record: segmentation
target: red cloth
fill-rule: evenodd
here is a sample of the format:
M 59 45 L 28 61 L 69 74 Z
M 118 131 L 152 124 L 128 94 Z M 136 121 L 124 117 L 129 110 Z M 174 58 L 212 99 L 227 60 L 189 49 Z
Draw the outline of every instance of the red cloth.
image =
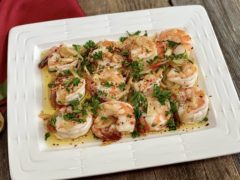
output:
M 0 84 L 6 80 L 7 76 L 7 49 L 8 33 L 11 28 L 15 26 L 25 24 L 44 21 L 76 17 L 85 16 L 84 12 L 78 4 L 76 0 L 0 0 Z M 0 104 L 5 104 L 3 100 Z

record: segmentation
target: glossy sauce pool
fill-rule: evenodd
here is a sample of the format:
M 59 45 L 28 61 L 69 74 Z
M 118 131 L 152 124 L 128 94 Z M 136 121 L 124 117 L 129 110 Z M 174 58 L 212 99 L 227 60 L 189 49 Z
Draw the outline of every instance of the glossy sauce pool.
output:
M 80 146 L 84 144 L 96 142 L 98 142 L 101 140 L 96 139 L 90 129 L 90 131 L 87 134 L 81 137 L 74 139 L 65 139 L 63 140 L 57 139 L 54 133 L 50 133 L 50 136 L 46 141 L 49 147 L 67 146 L 71 146 L 75 147 Z M 41 70 L 42 79 L 43 83 L 43 109 L 42 109 L 45 114 L 53 114 L 55 113 L 55 109 L 51 106 L 49 95 L 49 91 L 48 84 L 52 81 L 53 77 L 53 76 L 50 72 L 49 74 L 47 67 L 46 67 Z M 202 122 L 187 125 L 183 124 L 175 131 L 176 133 L 181 132 L 187 132 L 199 129 L 209 125 L 209 121 L 200 121 Z M 164 129 L 163 129 L 159 132 L 154 132 L 148 133 L 149 135 L 164 134 L 165 134 L 170 131 L 166 128 Z M 147 136 L 143 137 L 140 137 L 141 139 L 147 137 Z M 130 137 L 129 135 L 125 137 Z

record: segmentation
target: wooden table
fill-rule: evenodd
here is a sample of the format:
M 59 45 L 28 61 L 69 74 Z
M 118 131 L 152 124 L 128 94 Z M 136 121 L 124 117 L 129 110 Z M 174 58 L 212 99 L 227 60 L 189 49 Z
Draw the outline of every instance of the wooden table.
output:
M 78 0 L 87 15 L 92 15 L 119 12 L 151 8 L 155 8 L 167 6 L 171 6 L 195 4 L 203 5 L 206 9 L 209 15 L 211 20 L 225 57 L 238 94 L 240 93 L 240 0 Z M 116 180 L 129 179 L 135 179 L 139 180 L 144 179 L 201 179 L 215 179 L 213 180 L 227 179 L 231 180 L 236 179 L 240 179 L 240 154 L 238 154 L 205 160 L 166 166 L 134 171 L 120 173 L 89 178 L 90 179 L 95 179 L 108 180 L 112 179 Z M 8 163 L 7 132 L 6 129 L 0 136 L 0 179 L 5 180 L 10 179 Z

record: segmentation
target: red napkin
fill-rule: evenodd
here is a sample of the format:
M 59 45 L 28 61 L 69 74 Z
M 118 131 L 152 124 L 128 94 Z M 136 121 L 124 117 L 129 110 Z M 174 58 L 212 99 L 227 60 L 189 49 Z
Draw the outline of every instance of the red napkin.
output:
M 82 9 L 78 4 L 76 0 L 0 0 L 0 112 L 5 113 L 6 109 L 6 99 L 3 99 L 6 94 L 7 65 L 7 49 L 8 33 L 11 28 L 15 26 L 25 24 L 44 21 L 76 17 L 80 17 L 85 15 Z

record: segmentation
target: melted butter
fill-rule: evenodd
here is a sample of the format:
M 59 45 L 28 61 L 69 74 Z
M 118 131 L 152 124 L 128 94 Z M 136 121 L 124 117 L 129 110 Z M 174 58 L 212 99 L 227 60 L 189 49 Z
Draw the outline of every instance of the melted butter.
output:
M 45 67 L 41 70 L 43 85 L 43 112 L 47 114 L 53 114 L 55 113 L 55 109 L 51 106 L 50 97 L 49 99 L 50 94 L 49 91 L 48 84 L 52 81 L 53 77 L 48 71 L 48 69 L 49 68 Z
M 66 139 L 62 140 L 58 139 L 57 138 L 54 134 L 55 133 L 50 133 L 50 137 L 47 139 L 47 143 L 49 147 L 66 146 L 72 146 L 76 147 L 77 146 L 81 146 L 81 144 L 85 144 L 90 142 L 97 141 L 94 137 L 92 132 L 90 130 L 86 135 L 79 137 L 75 139 Z

